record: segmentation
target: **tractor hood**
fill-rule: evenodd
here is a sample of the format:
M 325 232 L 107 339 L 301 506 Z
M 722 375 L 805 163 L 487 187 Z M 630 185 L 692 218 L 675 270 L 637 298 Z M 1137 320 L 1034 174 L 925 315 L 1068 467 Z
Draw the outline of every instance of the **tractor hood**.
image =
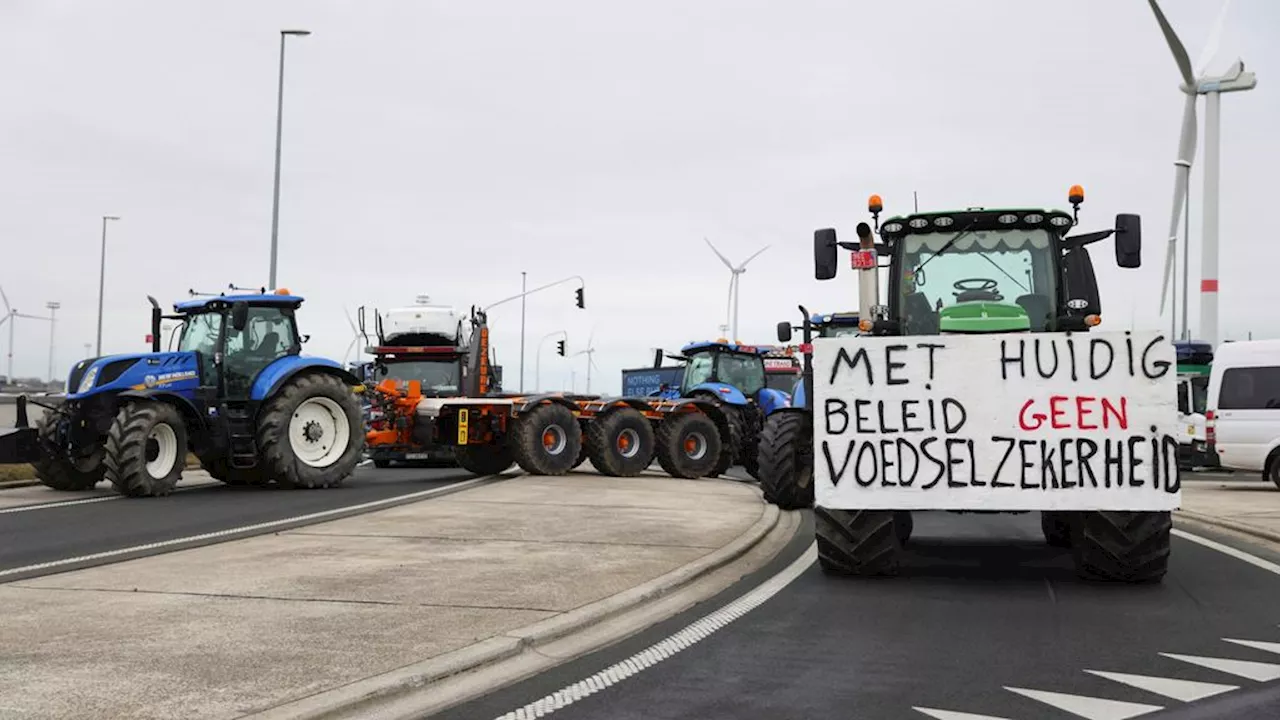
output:
M 1029 318 L 1025 310 L 1019 304 L 994 301 L 971 301 L 958 303 L 942 309 L 939 314 L 939 328 L 941 333 L 972 334 L 1017 332 L 1030 330 Z
M 66 391 L 69 399 L 105 391 L 157 389 L 161 388 L 174 389 L 198 384 L 198 368 L 195 352 L 162 352 L 158 353 L 138 353 L 113 355 L 82 361 L 74 366 L 68 376 Z

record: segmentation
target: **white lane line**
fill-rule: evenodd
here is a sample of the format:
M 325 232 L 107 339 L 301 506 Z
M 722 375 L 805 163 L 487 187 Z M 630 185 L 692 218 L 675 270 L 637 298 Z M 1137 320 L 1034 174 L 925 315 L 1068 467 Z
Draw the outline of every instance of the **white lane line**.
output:
M 1280 679 L 1280 665 L 1252 661 L 1165 653 L 1161 652 L 1160 655 L 1226 673 L 1261 682 Z
M 1273 653 L 1280 654 L 1280 643 L 1261 641 L 1244 640 L 1227 638 L 1223 638 L 1223 641 Z
M 392 504 L 401 504 L 408 500 L 429 497 L 436 494 L 451 493 L 490 480 L 484 477 L 409 494 L 297 516 L 178 538 L 70 558 L 66 558 L 22 567 L 0 570 L 0 578 L 8 576 L 125 555 L 133 553 L 213 539 L 306 521 L 311 521 Z
M 500 716 L 497 720 L 523 720 L 527 718 L 541 718 L 624 680 L 690 647 L 743 616 L 770 599 L 803 573 L 817 560 L 816 542 L 789 566 L 737 600 L 705 616 L 672 635 L 647 648 L 584 679 L 563 688 L 534 702 Z
M 1261 569 L 1280 575 L 1280 565 L 1258 557 L 1242 550 L 1175 528 L 1170 532 L 1176 536 L 1218 551 L 1253 565 Z
M 1010 687 L 1005 689 L 1090 720 L 1124 720 L 1157 711 L 1162 710 L 1163 706 L 1158 706 L 1070 694 Z
M 1239 689 L 1238 686 L 1161 677 L 1101 671 L 1085 670 L 1085 672 L 1170 698 L 1184 702 L 1192 702 L 1205 698 Z
M 112 495 L 96 496 L 82 499 L 32 504 L 0 509 L 0 515 L 5 514 L 52 509 L 113 500 L 125 499 L 125 495 L 113 494 Z M 174 493 L 196 489 L 216 486 L 222 484 L 216 481 L 186 485 L 175 488 Z
M 918 707 L 913 707 L 913 709 L 938 720 L 1008 720 L 1007 718 L 985 715 Z

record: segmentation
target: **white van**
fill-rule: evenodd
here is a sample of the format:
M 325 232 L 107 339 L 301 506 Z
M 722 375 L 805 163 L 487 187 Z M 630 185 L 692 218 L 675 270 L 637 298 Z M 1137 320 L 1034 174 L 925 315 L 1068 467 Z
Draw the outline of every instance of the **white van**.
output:
M 1213 359 L 1209 385 L 1206 418 L 1206 433 L 1208 442 L 1222 467 L 1240 471 L 1257 472 L 1280 487 L 1280 340 L 1224 342 L 1216 349 Z

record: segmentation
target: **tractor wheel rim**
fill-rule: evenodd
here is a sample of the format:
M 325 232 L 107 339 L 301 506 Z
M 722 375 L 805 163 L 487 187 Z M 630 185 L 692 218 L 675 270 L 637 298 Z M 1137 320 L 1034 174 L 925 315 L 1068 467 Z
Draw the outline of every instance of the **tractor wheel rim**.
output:
M 553 456 L 560 455 L 565 449 L 567 445 L 567 436 L 563 429 L 558 425 L 552 425 L 545 427 L 542 433 L 542 445 L 545 452 L 549 455 Z
M 633 429 L 628 428 L 622 430 L 617 437 L 615 443 L 618 452 L 621 457 L 630 459 L 636 457 L 639 451 L 639 447 L 640 443 L 638 433 Z
M 684 439 L 682 446 L 686 457 L 693 460 L 698 460 L 703 458 L 707 451 L 707 441 L 704 435 L 698 432 L 694 432 L 687 435 Z
M 168 423 L 157 423 L 149 432 L 145 446 L 146 458 L 145 467 L 146 471 L 151 477 L 159 479 L 168 476 L 177 462 L 179 453 L 177 435 L 174 429 Z
M 338 403 L 328 397 L 312 397 L 302 402 L 294 412 L 290 421 L 288 433 L 291 447 L 296 458 L 308 466 L 321 468 L 331 466 L 345 454 L 350 438 L 350 425 L 346 415 Z

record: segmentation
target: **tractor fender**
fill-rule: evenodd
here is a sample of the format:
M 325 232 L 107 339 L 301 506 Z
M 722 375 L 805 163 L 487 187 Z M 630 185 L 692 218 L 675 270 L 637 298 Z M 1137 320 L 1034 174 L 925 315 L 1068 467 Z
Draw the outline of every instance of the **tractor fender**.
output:
M 572 401 L 567 399 L 561 395 L 555 394 L 541 394 L 526 397 L 522 397 L 518 403 L 513 404 L 513 411 L 517 414 L 530 411 L 536 406 L 548 403 L 558 404 L 565 407 L 573 412 L 576 416 L 581 410 L 580 406 Z
M 642 412 L 650 412 L 654 411 L 653 406 L 648 402 L 646 398 L 634 397 L 619 397 L 603 401 L 606 407 L 597 415 L 603 415 L 623 407 L 627 407 L 635 409 Z
M 790 407 L 791 403 L 791 398 L 788 394 L 778 390 L 770 388 L 763 388 L 756 399 L 764 416 L 767 416 L 783 408 Z
M 177 408 L 187 426 L 189 435 L 202 435 L 206 429 L 206 419 L 191 400 L 175 392 L 150 390 L 130 390 L 116 394 L 121 404 L 130 399 L 136 399 L 163 402 Z
M 790 407 L 797 409 L 807 409 L 807 399 L 803 379 L 796 384 L 794 392 L 791 397 L 790 403 Z
M 722 383 L 702 383 L 690 389 L 688 394 L 691 395 L 700 391 L 709 393 L 724 403 L 729 405 L 742 406 L 748 404 L 748 399 L 738 388 Z
M 306 371 L 314 371 L 338 377 L 351 387 L 361 386 L 361 382 L 355 375 L 346 370 L 338 363 L 330 359 L 292 355 L 287 355 L 276 360 L 257 374 L 251 387 L 250 400 L 263 401 L 275 393 L 281 385 L 300 373 Z

